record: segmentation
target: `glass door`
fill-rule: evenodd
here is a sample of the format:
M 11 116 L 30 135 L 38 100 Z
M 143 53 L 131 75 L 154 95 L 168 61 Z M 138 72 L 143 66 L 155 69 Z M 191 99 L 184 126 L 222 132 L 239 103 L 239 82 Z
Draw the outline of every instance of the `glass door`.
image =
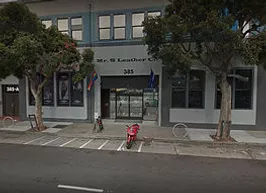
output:
M 117 108 L 115 109 L 117 109 L 116 116 L 118 118 L 128 118 L 129 116 L 129 96 L 125 95 L 117 95 L 117 99 L 116 100 L 117 104 Z
M 130 117 L 133 118 L 141 118 L 142 120 L 143 113 L 142 108 L 143 110 L 143 106 L 142 101 L 143 97 L 141 96 L 130 96 Z

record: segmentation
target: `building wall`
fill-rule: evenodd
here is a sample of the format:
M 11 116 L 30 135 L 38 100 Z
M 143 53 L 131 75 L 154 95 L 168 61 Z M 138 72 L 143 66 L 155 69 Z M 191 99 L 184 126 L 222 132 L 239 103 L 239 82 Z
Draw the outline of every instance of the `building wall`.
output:
M 216 91 L 215 86 L 215 78 L 210 72 L 206 72 L 205 93 L 205 108 L 201 109 L 181 108 L 171 108 L 171 79 L 167 72 L 164 69 L 163 73 L 162 106 L 162 125 L 172 125 L 176 123 L 184 123 L 198 125 L 205 124 L 211 124 L 209 125 L 217 124 L 219 117 L 220 110 L 214 108 L 215 94 Z M 254 67 L 253 92 L 252 103 L 253 108 L 249 110 L 238 110 L 232 109 L 232 124 L 235 125 L 256 126 L 257 100 L 257 82 L 258 76 L 257 67 Z M 260 95 L 263 96 L 263 94 Z
M 9 76 L 1 81 L 0 82 L 0 116 L 3 116 L 3 98 L 2 85 L 14 85 L 19 84 L 19 82 L 18 78 L 15 78 L 17 77 L 10 75 L 12 76 Z
M 87 120 L 88 118 L 88 106 L 87 108 L 89 97 L 87 97 L 87 90 L 86 88 L 87 82 L 88 81 L 84 80 L 83 95 L 84 99 L 83 104 L 85 104 L 81 107 L 67 106 L 68 107 L 62 106 L 57 106 L 57 88 L 58 87 L 54 86 L 54 99 L 55 105 L 53 106 L 43 106 L 43 118 L 54 119 L 52 118 L 61 119 L 68 119 Z M 27 112 L 26 110 L 27 115 L 30 114 L 34 114 L 35 112 L 35 106 L 30 106 L 29 103 L 29 93 L 30 92 L 26 92 L 26 98 L 25 100 L 27 104 Z M 27 80 L 26 85 L 26 90 L 28 91 L 29 89 L 29 85 Z M 54 76 L 54 83 L 56 83 L 56 76 Z
M 169 2 L 166 0 L 137 0 L 133 1 L 129 0 L 117 0 L 113 1 L 107 0 L 74 0 L 76 1 L 70 0 L 55 0 L 57 1 L 44 2 L 27 4 L 28 7 L 39 16 L 47 16 L 52 15 L 69 14 L 86 12 L 90 11 L 90 3 L 93 12 L 103 11 L 133 9 L 143 8 L 148 7 L 159 7 L 164 6 Z
M 261 66 L 258 71 L 258 80 L 257 85 L 258 89 L 257 98 L 257 111 L 256 128 L 259 130 L 265 130 L 266 126 L 266 118 L 265 114 L 266 108 L 266 71 Z

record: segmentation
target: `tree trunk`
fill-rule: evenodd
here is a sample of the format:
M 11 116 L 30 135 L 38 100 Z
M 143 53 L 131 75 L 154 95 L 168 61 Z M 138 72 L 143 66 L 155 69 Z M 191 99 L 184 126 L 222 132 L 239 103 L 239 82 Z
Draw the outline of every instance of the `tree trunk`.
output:
M 35 114 L 38 127 L 39 130 L 41 131 L 45 129 L 46 128 L 43 123 L 42 112 L 42 102 L 41 93 L 38 93 L 35 98 Z
M 231 120 L 231 86 L 228 82 L 225 74 L 224 74 L 221 79 L 220 87 L 222 95 L 221 103 L 220 114 L 217 130 L 215 137 L 217 139 L 223 140 L 227 140 L 231 138 L 230 136 Z
M 31 91 L 34 97 L 35 101 L 35 114 L 37 125 L 38 130 L 42 131 L 43 130 L 46 128 L 43 123 L 42 112 L 42 90 L 43 84 L 40 84 L 35 81 L 34 82 L 32 77 L 31 79 L 31 83 L 30 85 Z

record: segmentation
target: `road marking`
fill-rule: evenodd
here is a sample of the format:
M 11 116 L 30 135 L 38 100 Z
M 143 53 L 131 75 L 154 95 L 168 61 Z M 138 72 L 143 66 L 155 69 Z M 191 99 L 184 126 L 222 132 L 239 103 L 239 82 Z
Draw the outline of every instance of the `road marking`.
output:
M 99 192 L 99 193 L 103 192 L 103 189 L 88 188 L 84 187 L 75 186 L 63 185 L 58 185 L 58 188 L 69 189 L 76 190 L 80 190 L 90 192 Z
M 26 142 L 23 144 L 28 144 L 36 141 L 44 138 L 46 136 L 41 136 L 43 137 L 40 137 L 36 139 Z
M 98 146 L 98 150 L 102 149 L 109 141 L 110 140 L 106 140 L 99 148 Z
M 121 151 L 122 148 L 125 142 L 124 140 L 118 148 L 117 151 Z
M 40 145 L 46 145 L 55 141 L 61 138 L 59 137 L 57 138 L 42 144 Z
M 138 152 L 141 152 L 142 147 L 144 142 L 142 141 L 139 147 Z
M 89 144 L 92 140 L 93 142 L 93 139 L 90 140 L 84 144 L 79 147 L 80 148 L 82 148 Z
M 60 145 L 60 147 L 62 147 L 76 140 L 78 138 L 75 138 L 65 143 Z

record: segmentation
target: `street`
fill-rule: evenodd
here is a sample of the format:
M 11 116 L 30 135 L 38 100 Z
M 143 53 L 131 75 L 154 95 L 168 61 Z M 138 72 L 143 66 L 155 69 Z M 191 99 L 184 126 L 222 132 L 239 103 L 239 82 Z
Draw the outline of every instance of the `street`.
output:
M 61 148 L 57 147 L 10 144 L 0 144 L 0 192 L 7 193 L 14 193 L 21 192 L 34 193 L 38 192 L 47 193 L 65 193 L 92 192 L 135 193 L 190 192 L 204 193 L 209 192 L 247 192 L 266 193 L 266 188 L 265 180 L 266 178 L 266 162 L 255 160 L 227 159 L 209 158 L 190 156 L 144 153 L 111 151 L 107 150 L 103 151 L 88 149 Z M 67 186 L 74 187 L 78 187 L 82 190 L 70 190 Z

